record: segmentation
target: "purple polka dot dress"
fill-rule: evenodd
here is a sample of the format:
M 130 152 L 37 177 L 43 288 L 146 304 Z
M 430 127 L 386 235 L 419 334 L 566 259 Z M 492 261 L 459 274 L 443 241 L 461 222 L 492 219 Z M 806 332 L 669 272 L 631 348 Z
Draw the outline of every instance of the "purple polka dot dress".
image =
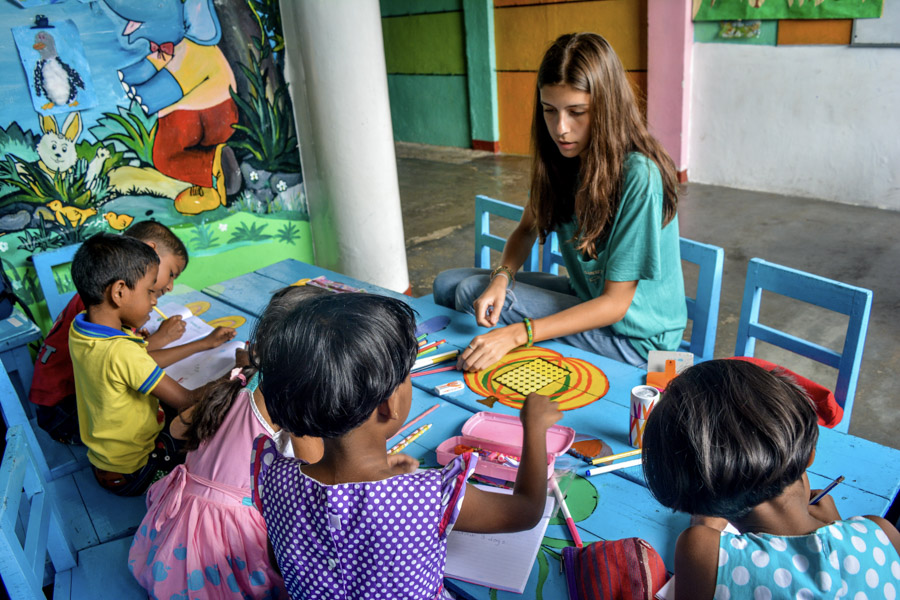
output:
M 466 480 L 474 470 L 478 458 L 469 454 L 460 456 L 444 468 L 396 476 L 380 481 L 325 485 L 301 473 L 302 461 L 281 456 L 270 438 L 262 435 L 255 440 L 252 461 L 253 501 L 264 517 L 287 590 L 295 600 L 348 600 L 361 598 L 391 600 L 434 599 L 448 597 L 443 586 L 447 538 L 457 518 L 464 494 Z

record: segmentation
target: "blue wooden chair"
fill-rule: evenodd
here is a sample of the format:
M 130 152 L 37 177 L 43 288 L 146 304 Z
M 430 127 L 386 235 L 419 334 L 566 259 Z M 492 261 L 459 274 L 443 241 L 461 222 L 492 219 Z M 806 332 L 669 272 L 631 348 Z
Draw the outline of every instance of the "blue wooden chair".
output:
M 474 263 L 476 268 L 489 269 L 491 264 L 490 255 L 491 248 L 501 253 L 507 240 L 490 232 L 490 215 L 495 215 L 516 222 L 520 220 L 523 213 L 522 207 L 481 195 L 477 195 L 475 203 L 475 259 Z M 539 244 L 535 243 L 522 268 L 526 271 L 539 271 Z
M 48 310 L 51 320 L 55 321 L 57 316 L 65 307 L 74 295 L 74 291 L 60 292 L 53 271 L 55 267 L 71 263 L 81 243 L 63 247 L 55 250 L 34 254 L 32 259 L 43 294 L 46 300 Z
M 108 598 L 147 598 L 146 593 L 136 582 L 127 569 L 127 556 L 131 540 L 126 538 L 103 544 L 76 553 L 65 535 L 57 498 L 35 462 L 33 448 L 22 426 L 18 425 L 7 430 L 7 443 L 0 470 L 0 575 L 11 599 L 45 600 L 42 588 L 45 584 L 45 567 L 48 553 L 54 572 L 53 600 Z
M 714 354 L 724 261 L 724 250 L 719 247 L 690 240 L 682 237 L 680 241 L 680 249 L 681 259 L 695 264 L 699 267 L 697 286 L 694 299 L 686 294 L 687 314 L 692 323 L 690 340 L 682 340 L 680 349 L 689 351 L 694 354 L 696 360 L 711 360 Z
M 829 366 L 838 370 L 835 397 L 844 410 L 843 420 L 833 429 L 844 432 L 848 431 L 872 303 L 872 291 L 765 261 L 754 257 L 749 262 L 735 349 L 735 356 L 753 356 L 757 339 Z M 843 350 L 838 352 L 758 322 L 763 289 L 849 316 Z

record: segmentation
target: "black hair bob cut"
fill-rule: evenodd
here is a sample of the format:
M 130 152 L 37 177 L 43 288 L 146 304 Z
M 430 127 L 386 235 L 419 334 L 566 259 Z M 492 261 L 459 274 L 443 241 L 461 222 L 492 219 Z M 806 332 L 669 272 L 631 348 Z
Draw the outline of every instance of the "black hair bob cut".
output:
M 72 279 L 78 293 L 86 306 L 100 305 L 103 301 L 105 290 L 116 281 L 123 280 L 129 289 L 133 290 L 136 284 L 148 271 L 152 266 L 160 264 L 157 253 L 147 244 L 132 237 L 105 233 L 98 233 L 86 240 L 75 254 L 71 268 Z
M 776 497 L 803 475 L 817 442 L 818 428 L 816 412 L 808 396 L 786 375 L 769 371 L 745 361 L 728 359 L 703 362 L 686 370 L 670 383 L 648 418 L 643 439 L 643 465 L 646 482 L 659 503 L 674 510 L 700 515 L 739 519 L 759 504 Z
M 277 327 L 270 327 L 255 340 L 254 358 L 261 372 L 261 388 L 269 414 L 273 422 L 296 436 L 339 437 L 359 426 L 405 381 L 415 361 L 418 347 L 415 337 L 415 312 L 402 301 L 367 293 L 332 293 L 309 298 L 283 314 Z

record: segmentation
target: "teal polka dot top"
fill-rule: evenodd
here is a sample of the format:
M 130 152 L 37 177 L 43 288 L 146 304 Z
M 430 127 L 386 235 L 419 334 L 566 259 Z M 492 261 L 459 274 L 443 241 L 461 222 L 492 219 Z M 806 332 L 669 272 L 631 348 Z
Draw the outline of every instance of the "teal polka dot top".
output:
M 715 600 L 763 600 L 789 598 L 793 599 L 846 598 L 854 600 L 881 599 L 894 600 L 900 590 L 900 557 L 885 533 L 876 523 L 862 517 L 855 517 L 825 526 L 808 535 L 798 536 L 778 536 L 766 534 L 736 534 L 723 532 L 720 541 Z

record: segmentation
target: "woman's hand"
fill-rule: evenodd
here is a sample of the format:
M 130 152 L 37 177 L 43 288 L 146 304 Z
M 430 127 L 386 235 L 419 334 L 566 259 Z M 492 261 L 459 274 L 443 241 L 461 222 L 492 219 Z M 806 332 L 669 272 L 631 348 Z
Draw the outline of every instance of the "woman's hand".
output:
M 517 323 L 493 330 L 474 338 L 469 345 L 460 355 L 458 359 L 457 368 L 471 372 L 485 369 L 497 362 L 511 350 L 527 342 L 527 334 L 524 323 Z
M 483 293 L 475 300 L 473 304 L 475 310 L 476 324 L 486 327 L 493 327 L 498 323 L 501 311 L 504 305 L 507 289 L 509 282 L 508 278 L 502 274 L 498 274 L 491 281 Z

